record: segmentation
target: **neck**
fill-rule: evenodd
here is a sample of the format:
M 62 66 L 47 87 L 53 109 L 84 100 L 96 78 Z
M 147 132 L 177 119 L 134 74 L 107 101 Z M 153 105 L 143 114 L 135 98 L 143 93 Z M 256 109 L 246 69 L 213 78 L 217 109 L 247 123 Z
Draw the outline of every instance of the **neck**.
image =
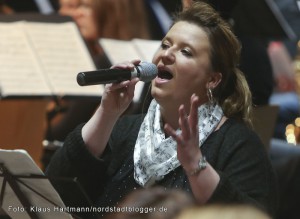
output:
M 168 124 L 175 129 L 178 129 L 179 125 L 178 120 L 179 120 L 178 107 L 177 108 L 173 106 L 174 107 L 164 107 L 160 106 L 160 110 L 163 123 L 163 125 Z

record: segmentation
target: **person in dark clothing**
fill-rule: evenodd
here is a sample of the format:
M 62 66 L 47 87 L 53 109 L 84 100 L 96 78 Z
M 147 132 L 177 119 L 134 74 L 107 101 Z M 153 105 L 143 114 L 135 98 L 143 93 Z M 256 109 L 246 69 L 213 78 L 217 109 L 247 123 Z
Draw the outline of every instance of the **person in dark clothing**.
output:
M 174 23 L 162 41 L 161 46 L 153 58 L 153 62 L 157 67 L 159 75 L 152 81 L 151 92 L 153 99 L 146 115 L 131 115 L 121 116 L 132 100 L 137 79 L 106 85 L 99 108 L 88 122 L 77 127 L 67 138 L 62 148 L 57 151 L 47 169 L 46 174 L 51 177 L 63 177 L 76 178 L 88 195 L 91 203 L 86 202 L 75 194 L 70 188 L 58 183 L 53 183 L 67 206 L 99 206 L 99 214 L 81 215 L 85 218 L 93 218 L 102 217 L 132 191 L 138 188 L 147 188 L 157 186 L 180 189 L 190 194 L 197 204 L 220 203 L 242 203 L 254 205 L 273 215 L 277 208 L 276 178 L 264 146 L 254 131 L 250 128 L 252 105 L 250 90 L 242 72 L 237 68 L 240 54 L 240 44 L 228 25 L 208 4 L 197 2 L 179 14 Z M 141 60 L 136 60 L 112 66 L 114 68 L 133 69 Z

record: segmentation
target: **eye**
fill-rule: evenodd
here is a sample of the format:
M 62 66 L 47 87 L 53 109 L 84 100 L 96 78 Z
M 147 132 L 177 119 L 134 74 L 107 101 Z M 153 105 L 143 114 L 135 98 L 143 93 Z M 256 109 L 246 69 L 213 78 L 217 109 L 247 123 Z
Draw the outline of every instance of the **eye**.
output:
M 161 44 L 161 48 L 164 50 L 169 48 L 170 47 L 167 42 L 162 42 Z
M 190 51 L 187 49 L 182 49 L 181 52 L 182 54 L 188 57 L 191 57 L 192 55 L 191 51 Z

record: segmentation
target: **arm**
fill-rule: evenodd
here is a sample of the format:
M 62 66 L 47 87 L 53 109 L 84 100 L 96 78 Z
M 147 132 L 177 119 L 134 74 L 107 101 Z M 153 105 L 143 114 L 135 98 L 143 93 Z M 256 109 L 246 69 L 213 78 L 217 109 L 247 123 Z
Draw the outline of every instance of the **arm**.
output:
M 196 128 L 197 119 L 195 118 L 196 112 L 192 110 L 197 107 L 197 99 L 192 97 L 192 105 L 190 114 L 188 118 L 185 117 L 184 108 L 180 106 L 179 113 L 180 117 L 179 121 L 182 131 L 181 135 L 176 136 L 175 131 L 167 125 L 166 130 L 177 142 L 178 146 L 177 151 L 179 160 L 188 177 L 189 182 L 194 196 L 198 203 L 203 204 L 208 202 L 213 203 L 244 203 L 251 204 L 263 208 L 269 212 L 274 212 L 277 203 L 276 184 L 276 179 L 264 147 L 256 135 L 244 126 L 236 124 L 232 126 L 227 124 L 226 129 L 220 129 L 218 134 L 211 143 L 205 144 L 200 150 L 198 146 L 198 134 Z M 198 163 L 203 154 L 207 155 L 209 161 L 208 166 L 203 170 L 194 175 L 190 176 L 189 173 L 198 168 Z
M 203 204 L 207 202 L 210 197 L 211 197 L 219 182 L 220 178 L 217 172 L 208 164 L 206 168 L 196 174 L 190 175 L 190 173 L 197 169 L 200 158 L 202 158 L 202 154 L 200 150 L 198 145 L 199 140 L 198 125 L 198 115 L 199 99 L 194 94 L 191 98 L 191 107 L 190 114 L 187 118 L 185 110 L 183 105 L 180 106 L 179 111 L 179 124 L 182 131 L 181 135 L 177 135 L 176 132 L 170 125 L 166 124 L 165 127 L 166 132 L 174 138 L 177 142 L 177 155 L 178 159 L 186 172 L 188 176 L 192 191 L 196 200 L 199 204 Z
M 226 128 L 221 130 L 218 138 L 208 147 L 204 147 L 200 150 L 210 158 L 209 152 L 210 150 L 217 151 L 214 158 L 210 159 L 210 163 L 218 173 L 220 177 L 220 180 L 214 192 L 208 201 L 210 203 L 229 203 L 250 204 L 260 208 L 271 214 L 275 213 L 278 203 L 277 185 L 277 180 L 265 148 L 256 134 L 245 127 L 231 120 L 226 124 Z
M 86 123 L 82 130 L 82 137 L 88 149 L 93 155 L 97 157 L 101 156 L 104 151 L 113 128 L 117 120 L 128 107 L 132 100 L 134 95 L 134 91 L 135 85 L 138 81 L 138 79 L 133 79 L 130 81 L 124 81 L 120 83 L 116 84 L 112 84 L 106 85 L 104 94 L 103 94 L 101 103 L 99 107 L 96 111 L 92 118 Z M 126 63 L 113 66 L 113 68 L 124 68 L 133 69 L 135 65 L 141 61 L 137 60 L 132 63 Z
M 102 159 L 98 159 L 89 152 L 84 144 L 81 133 L 82 129 L 82 124 L 73 130 L 67 137 L 64 143 L 63 147 L 59 148 L 54 155 L 53 155 L 45 173 L 49 178 L 51 182 L 67 206 L 77 207 L 78 206 L 90 206 L 86 199 L 83 199 L 79 189 L 75 184 L 70 182 L 74 179 L 80 183 L 88 197 L 93 202 L 97 199 L 97 195 L 101 193 L 105 183 L 105 179 L 107 178 L 106 171 L 110 161 L 109 157 L 103 157 Z
M 111 84 L 106 86 L 101 103 L 99 107 L 91 119 L 83 126 L 78 126 L 73 132 L 69 134 L 64 143 L 64 146 L 55 153 L 46 171 L 46 173 L 49 178 L 67 178 L 72 179 L 76 178 L 80 183 L 91 200 L 95 201 L 99 194 L 101 193 L 107 178 L 107 170 L 110 160 L 110 153 L 104 153 L 109 138 L 112 132 L 113 127 L 120 116 L 128 106 L 132 99 L 135 85 L 138 80 L 132 80 L 116 84 Z M 59 180 L 60 181 L 54 182 L 54 186 L 68 206 L 86 206 L 90 205 L 75 195 L 79 188 L 73 188 Z M 123 68 L 130 68 L 134 65 L 126 63 L 114 67 Z

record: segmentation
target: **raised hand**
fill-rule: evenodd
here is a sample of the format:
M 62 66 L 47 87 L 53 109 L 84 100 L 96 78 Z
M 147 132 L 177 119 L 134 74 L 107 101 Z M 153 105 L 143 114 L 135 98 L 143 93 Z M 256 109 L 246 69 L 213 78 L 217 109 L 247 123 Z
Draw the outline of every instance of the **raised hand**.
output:
M 200 104 L 199 99 L 194 93 L 191 97 L 191 103 L 190 112 L 188 116 L 187 114 L 184 105 L 179 106 L 179 128 L 181 129 L 181 133 L 177 134 L 175 130 L 168 124 L 165 125 L 165 129 L 166 133 L 173 137 L 177 144 L 177 155 L 178 159 L 185 170 L 189 172 L 197 168 L 199 160 L 202 155 L 199 146 L 199 142 L 198 119 L 198 108 Z

